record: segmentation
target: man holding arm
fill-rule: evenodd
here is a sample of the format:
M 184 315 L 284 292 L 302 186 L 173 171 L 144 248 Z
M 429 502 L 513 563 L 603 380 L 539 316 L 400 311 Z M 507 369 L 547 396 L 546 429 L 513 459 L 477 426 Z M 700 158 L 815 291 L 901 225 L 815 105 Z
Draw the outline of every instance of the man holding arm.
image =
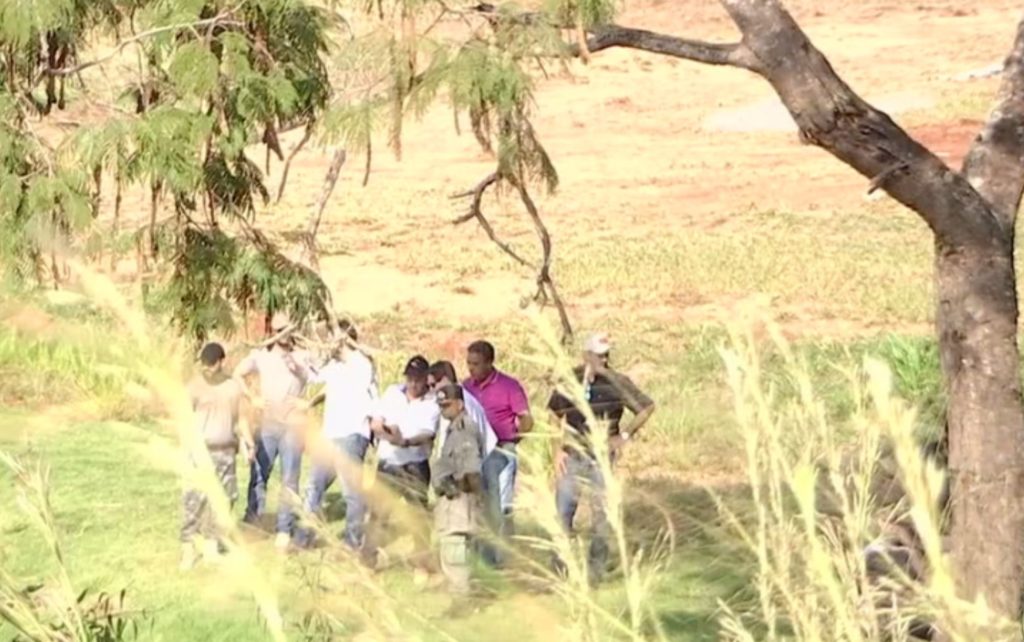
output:
M 355 347 L 358 336 L 354 327 L 343 322 L 340 329 L 351 341 L 343 340 L 332 358 L 310 382 L 325 386 L 309 403 L 310 408 L 325 402 L 322 436 L 332 447 L 314 464 L 306 496 L 306 510 L 311 513 L 319 513 L 325 493 L 336 478 L 340 476 L 346 507 L 345 527 L 341 537 L 342 541 L 355 551 L 362 548 L 366 505 L 363 489 L 363 465 L 370 442 L 370 420 L 379 395 L 373 365 L 367 356 Z M 303 529 L 297 537 L 297 543 L 303 547 L 311 546 L 315 537 L 312 529 Z
M 275 461 L 280 457 L 282 466 L 283 490 L 277 517 L 275 546 L 284 551 L 289 545 L 296 518 L 291 505 L 298 493 L 307 403 L 301 398 L 306 386 L 315 375 L 311 355 L 296 348 L 290 331 L 292 323 L 286 314 L 278 313 L 272 317 L 271 336 L 277 339 L 272 345 L 254 350 L 235 368 L 234 377 L 254 406 L 262 411 L 255 456 L 251 469 L 245 522 L 254 524 L 265 511 L 267 487 Z M 254 394 L 245 383 L 245 376 L 257 373 L 259 380 L 259 395 Z
M 378 478 L 389 485 L 401 496 L 422 508 L 426 508 L 430 478 L 429 458 L 440 415 L 440 410 L 428 385 L 429 364 L 424 357 L 417 355 L 409 360 L 404 371 L 405 383 L 391 385 L 381 397 L 371 425 L 372 432 L 380 441 L 378 447 Z M 388 506 L 376 506 L 375 511 L 379 516 L 382 528 L 388 521 L 391 511 Z M 422 541 L 422 534 L 414 533 Z
M 599 426 L 590 426 L 584 413 L 567 397 L 556 390 L 547 404 L 554 424 L 565 427 L 565 436 L 554 455 L 556 474 L 556 501 L 559 518 L 566 533 L 571 535 L 575 516 L 584 486 L 590 487 L 591 495 L 592 533 L 588 556 L 588 572 L 591 585 L 596 585 L 602 578 L 607 563 L 609 527 L 607 521 L 604 492 L 605 482 L 590 436 L 593 430 L 607 430 L 609 455 L 613 463 L 626 443 L 633 438 L 650 418 L 655 408 L 654 402 L 637 387 L 628 376 L 612 369 L 609 358 L 611 346 L 606 334 L 594 334 L 585 343 L 582 365 L 574 369 L 574 375 L 584 390 L 584 398 Z M 621 427 L 621 420 L 627 408 L 635 415 L 626 428 Z M 557 571 L 564 572 L 564 562 L 556 556 L 552 563 Z

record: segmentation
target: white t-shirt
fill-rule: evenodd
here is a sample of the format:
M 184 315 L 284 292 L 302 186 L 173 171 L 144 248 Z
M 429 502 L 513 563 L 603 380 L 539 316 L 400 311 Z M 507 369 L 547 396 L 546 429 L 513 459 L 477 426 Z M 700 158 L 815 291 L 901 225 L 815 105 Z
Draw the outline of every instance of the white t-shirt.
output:
M 484 445 L 484 458 L 497 446 L 498 439 L 487 419 L 485 410 L 478 400 L 466 390 L 463 391 L 466 414 L 476 423 L 480 430 Z M 447 429 L 451 422 L 442 416 L 439 420 L 439 447 L 443 445 L 444 438 L 447 434 Z
M 370 436 L 369 420 L 374 411 L 378 393 L 373 366 L 369 359 L 361 353 L 353 351 L 346 354 L 344 361 L 333 359 L 314 376 L 310 383 L 324 384 L 325 402 L 323 436 L 330 439 L 336 439 L 354 435 Z
M 394 384 L 388 388 L 378 402 L 375 416 L 383 419 L 385 425 L 397 427 L 402 437 L 408 439 L 427 434 L 436 434 L 440 413 L 440 409 L 433 394 L 429 393 L 418 400 L 409 400 L 406 394 L 405 384 Z M 429 444 L 415 447 L 400 448 L 382 439 L 378 446 L 378 457 L 381 461 L 398 465 L 422 462 L 429 459 L 431 448 Z

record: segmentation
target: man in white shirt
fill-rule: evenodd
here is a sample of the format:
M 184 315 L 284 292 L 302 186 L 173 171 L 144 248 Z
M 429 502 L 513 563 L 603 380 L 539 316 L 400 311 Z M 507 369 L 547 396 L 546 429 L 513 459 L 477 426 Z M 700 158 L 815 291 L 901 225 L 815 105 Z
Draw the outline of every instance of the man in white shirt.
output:
M 484 446 L 484 458 L 497 446 L 498 440 L 496 435 L 487 419 L 486 413 L 483 407 L 475 397 L 463 389 L 463 396 L 464 410 L 479 428 Z M 431 390 L 435 392 L 440 388 L 451 385 L 460 385 L 454 365 L 450 361 L 440 360 L 430 366 L 428 382 Z M 439 450 L 443 443 L 450 421 L 441 416 L 439 420 L 438 439 L 439 443 L 435 445 L 435 451 Z
M 278 509 L 275 545 L 280 549 L 288 548 L 295 522 L 292 500 L 298 493 L 307 405 L 302 396 L 308 383 L 316 375 L 309 352 L 296 349 L 293 338 L 287 330 L 293 325 L 286 314 L 278 313 L 273 316 L 271 324 L 271 336 L 278 338 L 272 346 L 254 350 L 237 365 L 233 375 L 254 407 L 262 410 L 256 447 L 256 454 L 251 468 L 245 521 L 252 524 L 265 512 L 267 487 L 275 461 L 280 457 L 284 490 Z M 244 377 L 255 373 L 259 379 L 259 394 L 254 394 L 246 383 Z
M 343 323 L 340 328 L 352 341 L 343 341 L 330 361 L 310 382 L 325 386 L 308 404 L 311 408 L 325 401 L 322 436 L 331 446 L 313 466 L 306 496 L 305 509 L 311 513 L 318 513 L 327 490 L 339 475 L 346 506 L 346 521 L 341 540 L 352 549 L 360 549 L 363 543 L 366 502 L 363 491 L 363 463 L 370 444 L 370 420 L 379 396 L 373 364 L 363 353 L 353 347 L 358 338 L 355 328 Z M 315 538 L 312 529 L 302 529 L 297 536 L 297 543 L 304 548 L 310 546 Z
M 379 473 L 392 478 L 405 490 L 406 496 L 426 504 L 426 489 L 429 482 L 429 458 L 440 415 L 440 411 L 428 386 L 429 364 L 424 357 L 418 355 L 409 360 L 404 371 L 405 383 L 391 385 L 380 399 L 372 426 L 375 434 L 381 440 L 378 447 Z

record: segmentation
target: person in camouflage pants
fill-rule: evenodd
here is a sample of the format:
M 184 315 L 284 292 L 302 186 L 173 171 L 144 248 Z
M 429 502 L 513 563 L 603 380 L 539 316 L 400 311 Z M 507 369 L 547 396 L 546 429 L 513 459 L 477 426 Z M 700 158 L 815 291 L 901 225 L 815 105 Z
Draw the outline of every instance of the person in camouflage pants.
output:
M 198 490 L 188 488 L 183 496 L 184 516 L 181 532 L 181 541 L 186 544 L 193 542 L 196 535 L 201 535 L 205 540 L 218 541 L 219 535 L 207 495 Z M 227 497 L 230 505 L 233 507 L 238 497 L 238 488 L 236 470 L 237 449 L 210 449 L 209 452 L 217 478 Z
M 449 420 L 438 455 L 432 463 L 432 482 L 438 498 L 434 509 L 435 525 L 439 537 L 441 569 L 447 579 L 451 592 L 457 595 L 467 595 L 470 591 L 471 570 L 469 555 L 470 539 L 478 530 L 482 510 L 483 488 L 481 471 L 484 445 L 479 428 L 466 412 L 463 389 L 457 385 L 449 385 L 436 390 L 436 396 L 443 418 Z
M 216 343 L 209 343 L 202 349 L 200 356 L 203 371 L 188 383 L 188 391 L 192 404 L 195 420 L 195 428 L 203 439 L 217 478 L 231 505 L 238 499 L 238 489 L 236 471 L 236 459 L 240 445 L 251 462 L 253 451 L 252 438 L 240 413 L 240 403 L 243 393 L 241 386 L 222 370 L 226 356 L 223 347 Z M 191 568 L 202 555 L 216 557 L 224 548 L 207 495 L 198 488 L 186 488 L 183 499 L 184 514 L 181 535 L 183 548 L 181 565 L 183 570 Z M 194 547 L 197 534 L 203 538 L 207 547 L 202 554 Z

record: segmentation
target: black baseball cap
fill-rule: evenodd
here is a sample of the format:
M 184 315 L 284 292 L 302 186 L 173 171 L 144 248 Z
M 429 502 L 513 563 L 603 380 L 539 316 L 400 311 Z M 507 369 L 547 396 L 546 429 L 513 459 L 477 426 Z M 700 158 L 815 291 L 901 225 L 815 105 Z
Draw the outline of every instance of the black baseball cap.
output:
M 463 389 L 460 385 L 454 384 L 449 384 L 438 389 L 435 394 L 436 398 L 438 404 L 443 406 L 455 401 L 464 401 L 464 396 Z
M 426 358 L 421 355 L 416 355 L 409 360 L 404 370 L 404 376 L 428 377 L 430 365 Z
M 222 361 L 227 357 L 224 348 L 218 343 L 212 342 L 206 344 L 202 349 L 199 356 L 200 362 L 206 366 L 212 366 Z

